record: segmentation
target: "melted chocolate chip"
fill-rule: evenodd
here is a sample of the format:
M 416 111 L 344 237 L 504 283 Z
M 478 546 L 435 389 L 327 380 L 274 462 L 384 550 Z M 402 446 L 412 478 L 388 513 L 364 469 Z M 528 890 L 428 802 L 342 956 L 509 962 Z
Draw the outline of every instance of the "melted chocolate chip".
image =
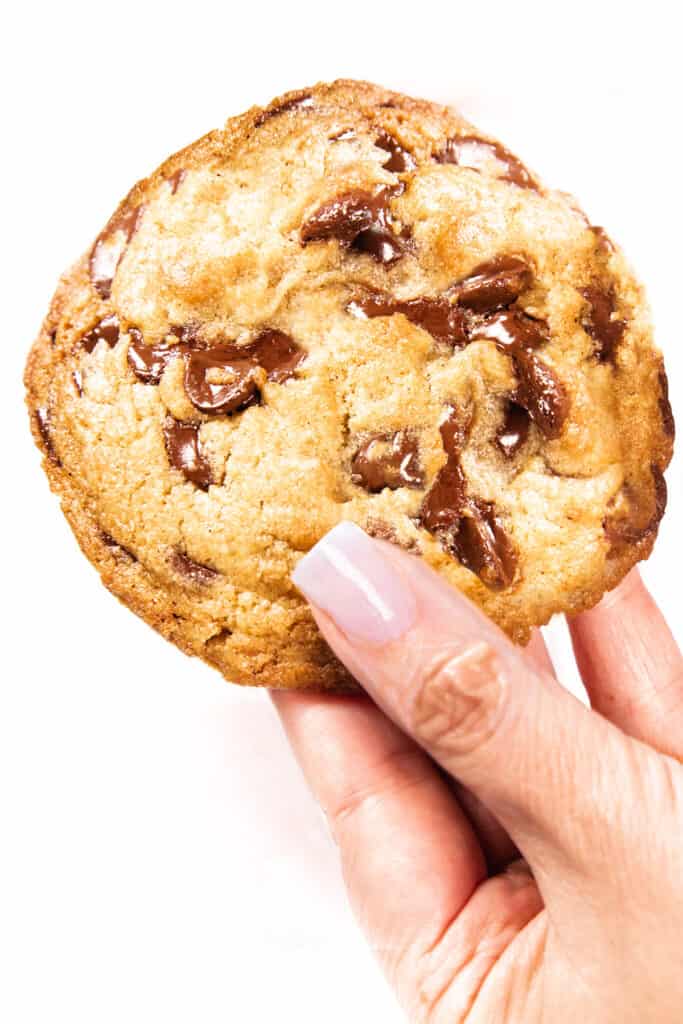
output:
M 532 351 L 548 339 L 548 328 L 544 321 L 534 319 L 517 310 L 508 310 L 493 315 L 476 326 L 471 335 L 473 340 L 486 339 L 492 341 L 511 356 L 519 382 L 515 397 L 516 403 L 524 407 L 546 437 L 554 438 L 559 435 L 569 410 L 569 401 L 565 388 L 552 369 Z
M 132 328 L 128 331 L 130 340 L 127 355 L 128 363 L 138 379 L 143 383 L 157 385 L 160 381 L 166 367 L 172 359 L 185 354 L 188 350 L 187 344 L 181 343 L 170 345 L 146 345 L 140 331 L 136 328 Z
M 137 560 L 136 556 L 127 548 L 114 539 L 110 534 L 103 530 L 100 532 L 100 536 L 103 543 L 114 551 L 116 555 L 122 555 L 127 559 L 136 562 Z
M 416 166 L 416 162 L 412 154 L 401 145 L 395 137 L 385 131 L 380 131 L 374 144 L 388 154 L 388 159 L 381 165 L 387 170 L 394 173 L 405 173 L 414 170 Z
M 491 158 L 495 158 L 504 168 L 504 172 L 500 177 L 522 188 L 537 190 L 537 185 L 527 168 L 508 150 L 501 143 L 488 141 L 472 135 L 449 138 L 442 150 L 434 155 L 435 160 L 440 163 L 457 165 L 479 171 Z
M 95 289 L 104 300 L 110 298 L 112 281 L 126 248 L 138 227 L 144 207 L 140 205 L 116 212 L 97 238 L 90 255 L 89 264 L 90 278 Z
M 268 121 L 277 116 L 290 110 L 311 108 L 314 104 L 313 97 L 309 94 L 296 96 L 264 110 L 257 116 L 254 122 L 254 127 L 259 127 Z
M 611 362 L 625 330 L 627 322 L 613 317 L 616 304 L 616 295 L 613 283 L 607 288 L 595 282 L 580 292 L 588 304 L 588 312 L 583 321 L 584 328 L 596 343 L 596 354 L 600 362 Z
M 460 453 L 465 440 L 466 426 L 454 407 L 449 407 L 440 427 L 447 460 L 423 501 L 419 516 L 420 525 L 436 534 L 445 548 L 455 556 L 467 568 L 478 575 L 484 584 L 492 589 L 501 589 L 512 584 L 516 566 L 516 554 L 492 503 L 468 497 L 465 475 L 460 462 Z
M 262 332 L 248 347 L 248 351 L 257 364 L 263 368 L 266 372 L 268 380 L 279 384 L 296 375 L 297 368 L 305 359 L 307 354 L 290 336 L 278 330 L 269 329 Z
M 596 241 L 596 245 L 599 251 L 606 255 L 611 254 L 615 252 L 615 247 L 612 241 L 603 227 L 591 225 L 588 229 L 594 234 Z
M 35 411 L 35 421 L 45 449 L 48 459 L 56 466 L 61 466 L 61 461 L 56 451 L 52 437 L 50 425 L 50 414 L 48 409 L 39 407 Z
M 659 372 L 658 377 L 659 386 L 660 390 L 659 403 L 663 429 L 666 435 L 673 439 L 675 436 L 675 423 L 668 393 L 668 379 L 665 371 L 662 367 Z
M 465 440 L 465 430 L 461 416 L 454 407 L 448 406 L 440 425 L 442 440 L 447 459 L 423 501 L 419 515 L 419 520 L 422 526 L 434 534 L 456 529 L 466 501 L 466 483 L 464 473 L 460 464 L 460 452 Z
M 200 423 L 178 421 L 167 415 L 163 430 L 166 450 L 171 466 L 181 472 L 187 480 L 204 490 L 208 490 L 213 481 L 212 473 L 210 464 L 202 452 L 199 437 Z
M 77 393 L 80 398 L 83 394 L 83 384 L 81 371 L 77 369 L 72 372 L 72 380 Z
M 564 387 L 552 369 L 533 352 L 526 350 L 514 353 L 513 360 L 519 381 L 515 397 L 516 402 L 525 408 L 546 438 L 551 439 L 559 436 L 569 411 L 569 399 Z
M 492 503 L 480 501 L 472 501 L 463 517 L 459 521 L 458 528 L 451 537 L 449 546 L 463 565 L 478 576 L 486 586 L 494 590 L 500 590 L 510 586 L 514 578 L 516 566 L 516 554 Z
M 172 195 L 176 193 L 180 185 L 185 178 L 187 173 L 186 169 L 181 167 L 171 174 L 166 180 L 170 186 Z
M 337 142 L 338 141 L 346 141 L 352 139 L 356 137 L 356 132 L 352 129 L 343 129 L 329 137 L 329 141 Z
M 257 365 L 248 350 L 234 345 L 214 347 L 210 349 L 194 349 L 187 353 L 185 367 L 185 389 L 192 404 L 201 412 L 230 414 L 242 410 L 260 400 L 260 393 L 256 378 Z
M 505 457 L 509 459 L 513 458 L 526 442 L 529 430 L 529 414 L 526 409 L 514 402 L 510 401 L 506 404 L 503 421 L 496 434 L 496 445 Z
M 654 463 L 650 465 L 654 488 L 654 508 L 648 515 L 639 498 L 639 492 L 627 482 L 623 485 L 621 493 L 627 507 L 618 513 L 609 513 L 603 521 L 605 535 L 615 553 L 627 545 L 636 544 L 651 537 L 657 530 L 667 505 L 667 485 L 661 469 Z
M 532 270 L 528 263 L 520 257 L 508 255 L 498 257 L 477 266 L 467 277 L 456 283 L 449 289 L 448 294 L 457 300 L 459 304 L 480 313 L 492 311 L 500 307 L 508 306 L 516 300 L 522 292 L 530 287 L 532 280 Z
M 49 336 L 50 344 L 54 348 L 56 344 L 57 334 L 57 329 L 55 329 L 50 332 Z
M 419 487 L 423 485 L 424 479 L 419 460 L 419 451 L 417 439 L 407 431 L 399 431 L 392 434 L 375 434 L 365 439 L 353 455 L 351 462 L 351 478 L 353 483 L 363 487 L 371 493 L 378 492 L 385 488 L 396 489 L 403 487 Z
M 346 309 L 354 315 L 370 318 L 388 316 L 398 313 L 403 314 L 406 318 L 432 335 L 436 340 L 455 348 L 464 347 L 468 341 L 464 311 L 444 297 L 431 298 L 427 297 L 401 301 L 380 293 L 374 293 L 352 299 Z
M 169 560 L 172 568 L 180 575 L 181 575 L 191 582 L 202 586 L 206 586 L 210 584 L 220 575 L 217 570 L 207 565 L 196 562 L 183 552 L 179 550 L 174 550 L 171 554 Z
M 407 241 L 404 235 L 398 235 L 392 230 L 389 202 L 400 190 L 384 186 L 374 193 L 357 189 L 340 195 L 322 204 L 302 226 L 300 235 L 302 244 L 334 238 L 344 246 L 369 254 L 380 263 L 389 264 L 401 257 L 407 248 Z
M 81 338 L 79 343 L 88 353 L 92 353 L 99 341 L 105 341 L 109 347 L 113 347 L 118 342 L 120 331 L 120 326 L 118 318 L 114 313 L 102 319 L 89 331 Z
M 535 319 L 517 309 L 499 312 L 477 324 L 471 331 L 471 340 L 480 340 L 484 339 L 492 341 L 504 350 L 512 351 L 526 349 L 535 349 L 549 340 L 549 334 L 547 324 L 542 320 Z

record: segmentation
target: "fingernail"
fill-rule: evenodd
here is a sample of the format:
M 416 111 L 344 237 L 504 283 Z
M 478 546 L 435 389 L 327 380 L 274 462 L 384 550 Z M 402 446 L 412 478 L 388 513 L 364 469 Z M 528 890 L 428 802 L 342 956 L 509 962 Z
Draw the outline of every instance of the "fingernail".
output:
M 325 535 L 299 562 L 292 576 L 293 581 L 311 603 L 331 617 L 338 628 L 351 640 L 379 647 L 397 639 L 406 633 L 416 620 L 417 606 L 412 593 L 399 573 L 383 554 L 381 546 L 351 522 L 342 522 Z

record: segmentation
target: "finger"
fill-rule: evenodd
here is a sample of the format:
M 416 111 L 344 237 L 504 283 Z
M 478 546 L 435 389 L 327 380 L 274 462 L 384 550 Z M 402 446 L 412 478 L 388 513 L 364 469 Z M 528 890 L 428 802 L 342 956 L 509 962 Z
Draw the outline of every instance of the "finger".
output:
M 643 583 L 635 568 L 619 586 L 596 607 L 569 620 L 569 627 L 577 663 L 593 707 L 629 734 L 679 758 L 683 755 L 683 658 L 661 613 Z
M 381 707 L 459 782 L 474 793 L 506 829 L 533 868 L 545 874 L 549 883 L 570 865 L 583 874 L 596 872 L 595 828 L 608 834 L 613 821 L 613 778 L 618 777 L 626 800 L 640 749 L 632 750 L 630 741 L 601 717 L 593 714 L 547 674 L 536 671 L 521 650 L 513 645 L 491 621 L 424 563 L 392 545 L 372 539 L 348 522 L 332 530 L 299 564 L 293 578 L 312 604 L 317 623 L 331 647 Z
M 398 983 L 398 964 L 402 964 L 401 976 L 410 976 L 409 963 L 412 949 L 428 948 L 470 897 L 486 874 L 483 855 L 468 821 L 445 780 L 432 761 L 367 698 L 300 693 L 274 692 L 272 697 L 292 747 L 314 795 L 326 815 L 340 851 L 344 874 L 354 912 L 390 976 Z
M 485 856 L 487 867 L 490 874 L 497 874 L 519 857 L 519 852 L 506 830 L 476 795 L 453 779 L 452 787 L 458 801 L 468 818 L 479 841 Z
M 554 666 L 544 639 L 540 629 L 534 629 L 531 634 L 531 638 L 525 649 L 525 653 L 539 671 L 555 676 Z

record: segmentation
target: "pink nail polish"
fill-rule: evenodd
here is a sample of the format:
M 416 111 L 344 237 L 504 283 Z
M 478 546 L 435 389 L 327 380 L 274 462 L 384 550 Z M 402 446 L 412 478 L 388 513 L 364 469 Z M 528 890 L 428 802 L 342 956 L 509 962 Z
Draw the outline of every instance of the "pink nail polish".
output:
M 336 625 L 350 640 L 374 646 L 381 646 L 399 638 L 411 628 L 417 617 L 416 599 L 398 571 L 384 555 L 381 547 L 353 523 L 345 521 L 333 528 L 299 562 L 292 576 L 293 581 L 311 603 L 331 617 Z

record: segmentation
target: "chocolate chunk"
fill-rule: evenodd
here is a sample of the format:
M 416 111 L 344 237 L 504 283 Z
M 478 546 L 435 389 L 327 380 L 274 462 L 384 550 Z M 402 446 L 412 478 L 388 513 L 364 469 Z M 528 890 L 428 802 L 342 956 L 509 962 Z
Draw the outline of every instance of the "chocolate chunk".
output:
M 102 542 L 108 547 L 112 549 L 117 556 L 121 555 L 126 559 L 136 562 L 137 560 L 136 556 L 127 548 L 114 539 L 110 534 L 103 530 L 101 530 L 100 535 Z
M 210 584 L 220 575 L 218 571 L 212 567 L 197 562 L 192 559 L 185 553 L 179 550 L 173 550 L 169 558 L 170 565 L 178 574 L 183 576 L 191 582 L 202 586 L 206 586 Z
M 625 507 L 618 512 L 611 512 L 604 518 L 603 525 L 606 537 L 612 548 L 613 553 L 616 553 L 626 545 L 636 544 L 651 537 L 657 530 L 667 505 L 667 486 L 661 469 L 654 463 L 650 465 L 654 488 L 654 509 L 648 512 L 648 506 L 643 507 L 643 503 L 639 499 L 641 493 L 626 481 L 622 487 L 621 492 Z
M 268 380 L 279 383 L 295 376 L 298 367 L 305 359 L 307 354 L 289 335 L 277 330 L 269 329 L 262 332 L 248 347 L 248 351 L 257 364 L 261 366 L 266 372 Z
M 526 350 L 515 352 L 513 359 L 519 383 L 515 396 L 516 403 L 524 407 L 546 438 L 551 439 L 559 436 L 569 411 L 569 399 L 564 387 L 552 369 L 533 352 Z
M 374 193 L 357 189 L 342 194 L 322 204 L 302 226 L 300 235 L 302 244 L 334 238 L 343 246 L 367 253 L 380 263 L 389 264 L 401 257 L 407 249 L 407 241 L 404 235 L 399 235 L 392 230 L 389 202 L 400 191 L 384 186 Z
M 79 345 L 91 354 L 100 340 L 105 341 L 111 348 L 118 342 L 120 331 L 120 326 L 118 318 L 114 313 L 102 319 L 89 331 L 79 341 Z
M 313 107 L 314 103 L 312 96 L 308 94 L 293 97 L 276 105 L 263 110 L 256 118 L 254 122 L 254 128 L 259 127 L 273 118 L 288 111 L 299 109 L 305 109 Z
M 389 434 L 374 434 L 364 440 L 353 455 L 351 462 L 351 478 L 353 483 L 363 487 L 372 493 L 380 491 L 384 488 L 397 489 L 403 487 L 419 487 L 423 485 L 424 479 L 419 460 L 419 451 L 417 439 L 407 431 L 400 431 Z
M 77 393 L 80 398 L 83 394 L 83 384 L 81 371 L 77 369 L 72 372 L 72 380 Z
M 182 343 L 167 345 L 163 344 L 151 345 L 146 345 L 140 331 L 136 328 L 131 328 L 128 332 L 130 340 L 127 355 L 128 362 L 136 376 L 142 383 L 158 385 L 166 367 L 172 359 L 185 354 L 188 350 L 187 345 Z
M 460 460 L 460 453 L 465 442 L 466 426 L 463 419 L 453 407 L 448 407 L 440 428 L 447 460 L 424 499 L 420 510 L 419 521 L 424 528 L 437 535 L 445 549 L 454 555 L 464 566 L 477 574 L 485 585 L 494 590 L 510 586 L 515 575 L 516 553 L 492 504 L 467 495 L 467 484 Z
M 675 423 L 668 393 L 668 381 L 666 373 L 663 367 L 659 370 L 658 379 L 660 391 L 659 406 L 662 420 L 662 424 L 665 434 L 673 439 L 675 436 Z
M 256 378 L 257 365 L 247 348 L 229 345 L 214 347 L 210 349 L 194 349 L 187 352 L 185 368 L 185 389 L 192 404 L 201 412 L 230 414 L 242 410 L 260 400 L 260 393 Z
M 352 129 L 343 129 L 329 137 L 329 141 L 337 142 L 338 141 L 346 141 L 352 139 L 356 137 L 356 132 Z
M 508 401 L 505 408 L 503 421 L 496 435 L 496 445 L 505 457 L 509 459 L 513 458 L 526 442 L 529 430 L 529 414 L 526 409 L 514 402 Z
M 590 225 L 589 230 L 595 235 L 597 249 L 604 254 L 607 255 L 611 254 L 615 252 L 615 247 L 612 241 L 603 227 L 599 226 Z
M 436 534 L 456 528 L 466 503 L 466 483 L 464 473 L 460 464 L 460 452 L 465 440 L 465 430 L 461 416 L 454 407 L 448 405 L 440 426 L 442 440 L 447 459 L 423 501 L 418 519 L 423 527 Z
M 404 173 L 414 170 L 416 166 L 416 162 L 412 154 L 401 145 L 396 138 L 387 132 L 381 130 L 375 141 L 375 145 L 389 154 L 387 160 L 381 165 L 387 170 L 394 173 Z
M 181 167 L 174 172 L 166 180 L 170 186 L 172 195 L 177 192 L 178 188 L 185 178 L 187 173 L 186 169 Z
M 50 344 L 54 348 L 56 344 L 57 334 L 57 329 L 55 329 L 50 332 L 49 336 Z
M 534 319 L 517 310 L 508 310 L 493 315 L 476 326 L 471 333 L 472 340 L 488 339 L 511 356 L 519 382 L 514 398 L 516 403 L 524 407 L 546 437 L 555 438 L 560 434 L 569 410 L 569 400 L 565 388 L 552 369 L 532 351 L 548 339 L 547 323 Z
M 490 340 L 505 350 L 535 349 L 549 340 L 548 326 L 545 321 L 533 318 L 519 310 L 500 311 L 477 324 L 471 331 L 471 340 Z
M 516 553 L 491 502 L 471 501 L 465 513 L 459 521 L 457 529 L 450 539 L 449 546 L 463 565 L 478 576 L 486 586 L 494 590 L 500 590 L 510 586 L 514 578 L 516 566 Z
M 537 184 L 528 170 L 515 156 L 500 143 L 488 141 L 472 135 L 449 138 L 442 150 L 434 155 L 435 160 L 440 163 L 457 165 L 479 171 L 493 157 L 503 166 L 504 172 L 500 177 L 522 188 L 537 190 Z
M 140 205 L 116 211 L 96 240 L 90 255 L 89 264 L 90 277 L 95 289 L 104 300 L 110 298 L 112 281 L 126 248 L 138 227 L 141 219 L 144 207 Z
M 492 311 L 500 307 L 508 306 L 516 300 L 523 291 L 529 288 L 532 282 L 532 269 L 525 260 L 520 257 L 509 255 L 498 257 L 477 266 L 467 277 L 456 283 L 448 290 L 449 296 L 455 298 L 459 304 L 480 313 Z
M 427 297 L 400 301 L 381 293 L 373 293 L 354 298 L 347 306 L 347 310 L 355 315 L 370 318 L 388 316 L 398 313 L 402 314 L 410 321 L 428 332 L 437 340 L 455 348 L 464 347 L 468 341 L 464 311 L 444 297 L 431 298 Z
M 583 327 L 596 343 L 596 354 L 600 362 L 609 362 L 613 361 L 616 349 L 620 342 L 626 327 L 626 322 L 613 317 L 616 305 L 616 295 L 613 283 L 607 288 L 597 282 L 595 282 L 580 292 L 588 304 L 588 311 L 583 321 Z
M 167 416 L 163 428 L 166 451 L 172 467 L 180 471 L 186 479 L 206 491 L 213 482 L 212 472 L 210 464 L 202 452 L 199 437 L 200 424 L 175 420 L 172 416 Z
M 48 409 L 39 407 L 35 411 L 35 421 L 42 440 L 47 455 L 50 461 L 56 466 L 61 466 L 61 461 L 56 451 L 52 437 L 50 425 L 50 414 Z

